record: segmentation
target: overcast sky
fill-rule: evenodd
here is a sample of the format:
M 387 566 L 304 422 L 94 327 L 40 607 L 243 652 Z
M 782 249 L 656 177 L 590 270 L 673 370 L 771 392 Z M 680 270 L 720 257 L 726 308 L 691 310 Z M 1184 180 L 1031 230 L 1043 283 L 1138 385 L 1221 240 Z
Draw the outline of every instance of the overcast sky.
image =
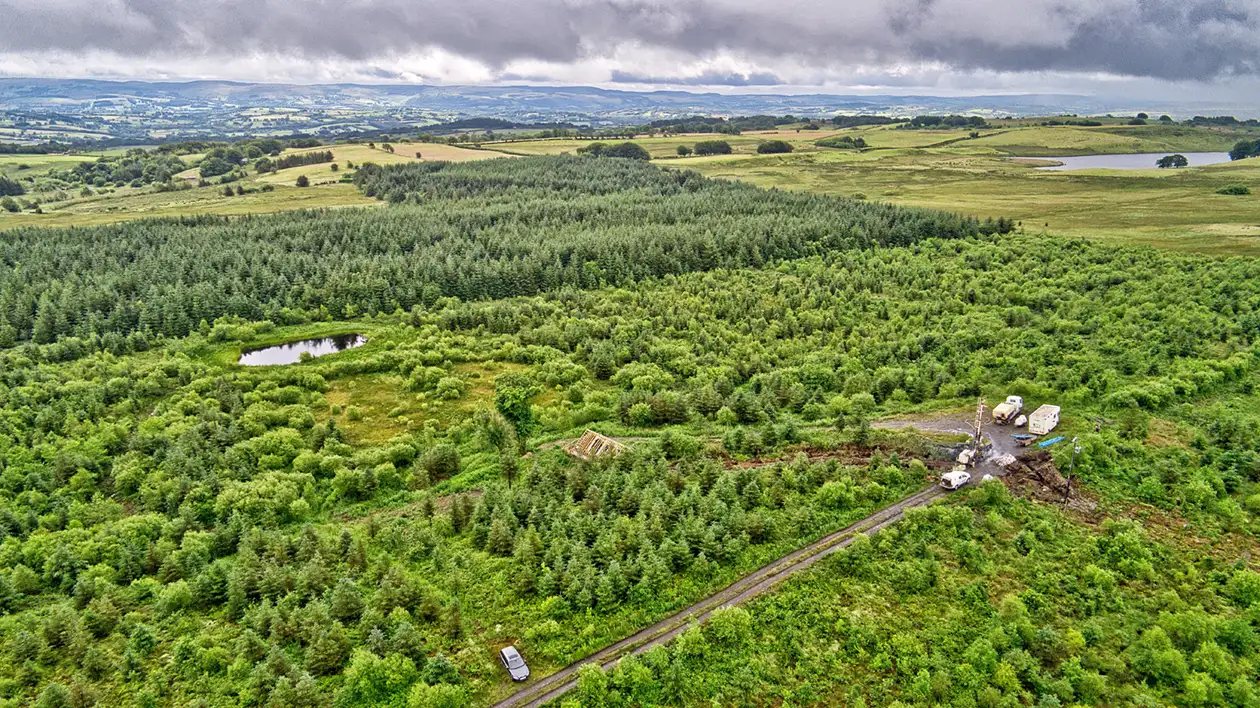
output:
M 1260 91 L 1260 0 L 192 0 L 0 0 L 0 75 L 113 78 L 158 80 L 210 78 L 280 82 L 568 83 L 638 88 L 962 94 L 993 92 L 1057 92 L 1253 102 Z

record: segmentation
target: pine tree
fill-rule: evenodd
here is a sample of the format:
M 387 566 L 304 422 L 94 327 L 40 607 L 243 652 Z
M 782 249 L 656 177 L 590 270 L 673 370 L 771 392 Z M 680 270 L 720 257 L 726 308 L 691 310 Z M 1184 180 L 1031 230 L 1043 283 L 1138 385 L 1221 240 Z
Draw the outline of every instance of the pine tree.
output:
M 424 639 L 411 622 L 404 619 L 398 622 L 391 634 L 389 642 L 390 651 L 396 652 L 411 659 L 422 668 L 426 656 Z
M 614 560 L 609 565 L 601 577 L 596 592 L 597 601 L 600 607 L 606 609 L 616 606 L 624 596 L 627 584 L 619 562 Z
M 321 633 L 316 640 L 309 645 L 306 651 L 306 667 L 313 674 L 319 676 L 330 675 L 338 672 L 344 664 L 350 653 L 350 644 L 340 623 L 334 623 L 330 629 Z
M 513 535 L 506 522 L 501 518 L 495 518 L 491 524 L 486 544 L 486 550 L 494 555 L 506 556 L 512 553 L 514 542 Z
M 654 597 L 666 584 L 670 578 L 670 571 L 666 563 L 657 553 L 652 553 L 642 568 L 642 574 L 637 585 L 637 592 L 645 599 Z
M 329 612 L 334 618 L 347 623 L 357 621 L 364 611 L 364 602 L 359 590 L 351 580 L 343 578 L 335 586 L 329 598 Z
M 443 630 L 447 637 L 453 640 L 457 640 L 463 636 L 463 628 L 462 611 L 458 599 L 452 600 L 445 610 L 442 624 Z
M 40 298 L 32 333 L 32 340 L 37 343 L 44 344 L 53 342 L 56 337 L 56 315 L 51 297 L 46 291 Z

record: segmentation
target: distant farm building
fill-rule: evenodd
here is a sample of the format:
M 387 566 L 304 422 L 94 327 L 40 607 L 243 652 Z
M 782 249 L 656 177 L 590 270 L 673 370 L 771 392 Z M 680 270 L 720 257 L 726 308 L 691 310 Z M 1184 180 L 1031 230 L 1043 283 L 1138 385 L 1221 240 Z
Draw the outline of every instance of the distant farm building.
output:
M 606 455 L 614 455 L 622 453 L 627 449 L 625 445 L 613 439 L 592 430 L 586 430 L 582 436 L 575 442 L 565 447 L 566 452 L 581 459 L 590 460 Z

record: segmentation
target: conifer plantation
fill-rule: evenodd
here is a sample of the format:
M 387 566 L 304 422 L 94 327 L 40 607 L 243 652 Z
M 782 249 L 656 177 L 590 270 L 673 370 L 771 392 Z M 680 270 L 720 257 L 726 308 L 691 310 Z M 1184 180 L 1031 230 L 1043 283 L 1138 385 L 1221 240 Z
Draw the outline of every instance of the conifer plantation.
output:
M 111 351 L 135 345 L 121 341 L 134 334 L 182 337 L 202 322 L 228 315 L 283 324 L 431 306 L 441 296 L 478 300 L 537 294 L 567 286 L 590 288 L 700 270 L 749 267 L 836 250 L 912 244 L 926 237 L 956 238 L 1000 227 L 948 215 L 786 192 L 766 192 L 741 184 L 707 180 L 689 172 L 666 172 L 633 160 L 554 157 L 464 164 L 424 163 L 388 168 L 365 166 L 354 178 L 366 194 L 406 205 L 397 208 L 323 211 L 234 219 L 206 216 L 84 229 L 9 231 L 0 236 L 0 326 L 9 340 L 48 343 L 67 337 L 108 337 Z

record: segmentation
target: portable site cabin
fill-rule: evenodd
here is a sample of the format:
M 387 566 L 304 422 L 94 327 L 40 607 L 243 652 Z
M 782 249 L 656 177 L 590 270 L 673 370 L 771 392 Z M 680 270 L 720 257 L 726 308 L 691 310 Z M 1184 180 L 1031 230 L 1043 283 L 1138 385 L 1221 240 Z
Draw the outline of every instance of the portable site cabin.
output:
M 1043 435 L 1052 431 L 1059 424 L 1060 406 L 1048 405 L 1049 404 L 1040 406 L 1029 418 L 1029 432 L 1035 435 Z

